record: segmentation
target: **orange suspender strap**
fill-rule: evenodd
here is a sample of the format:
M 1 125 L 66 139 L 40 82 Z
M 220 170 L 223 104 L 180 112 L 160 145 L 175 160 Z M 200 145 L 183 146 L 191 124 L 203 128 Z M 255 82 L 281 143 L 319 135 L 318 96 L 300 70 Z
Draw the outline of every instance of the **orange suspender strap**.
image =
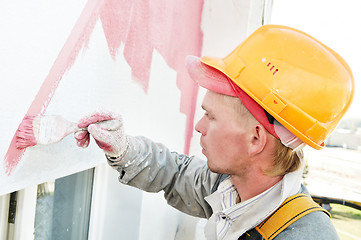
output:
M 330 213 L 326 210 L 313 201 L 312 198 L 305 194 L 296 194 L 286 199 L 279 208 L 259 225 L 255 228 L 263 237 L 265 239 L 271 240 L 277 236 L 277 235 L 294 222 L 306 215 L 312 212 L 317 211 L 322 211 L 326 213 L 330 217 Z

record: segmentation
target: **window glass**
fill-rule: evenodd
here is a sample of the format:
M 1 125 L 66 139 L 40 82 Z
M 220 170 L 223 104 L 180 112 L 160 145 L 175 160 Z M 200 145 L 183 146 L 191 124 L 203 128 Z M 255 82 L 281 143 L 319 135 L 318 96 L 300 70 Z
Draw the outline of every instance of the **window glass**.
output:
M 88 232 L 90 211 L 93 179 L 93 169 L 92 169 L 61 178 L 38 185 L 37 194 L 37 200 L 35 222 L 35 240 L 56 239 L 65 239 L 70 240 L 87 239 Z

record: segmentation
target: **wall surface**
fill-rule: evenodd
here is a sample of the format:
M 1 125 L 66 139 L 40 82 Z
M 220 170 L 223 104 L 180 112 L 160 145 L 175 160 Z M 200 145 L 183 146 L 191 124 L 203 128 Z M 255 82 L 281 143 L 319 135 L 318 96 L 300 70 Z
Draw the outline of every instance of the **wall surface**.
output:
M 16 149 L 14 136 L 25 115 L 61 115 L 74 123 L 84 115 L 101 108 L 123 114 L 126 133 L 133 135 L 144 135 L 165 144 L 173 150 L 202 156 L 199 150 L 199 135 L 193 131 L 194 122 L 200 118 L 202 112 L 199 108 L 204 91 L 197 96 L 198 88 L 189 78 L 184 67 L 184 58 L 188 55 L 211 55 L 224 56 L 236 46 L 256 27 L 262 24 L 265 0 L 221 1 L 215 0 L 201 1 L 188 0 L 180 1 L 156 0 L 151 4 L 146 1 L 112 0 L 58 0 L 49 2 L 17 0 L 3 3 L 0 9 L 0 75 L 1 79 L 0 98 L 0 195 L 4 194 L 95 167 L 95 171 L 89 239 L 119 239 L 119 229 L 126 239 L 202 239 L 204 221 L 182 214 L 167 205 L 161 193 L 157 194 L 142 193 L 138 190 L 118 184 L 117 173 L 106 165 L 104 156 L 93 141 L 87 149 L 78 148 L 71 135 L 55 145 L 39 145 L 22 150 Z
M 184 60 L 186 55 L 201 55 L 202 35 L 200 25 L 203 2 L 158 0 L 149 5 L 147 1 L 84 0 L 80 1 L 18 1 L 5 2 L 0 9 L 0 74 L 1 78 L 0 99 L 0 195 L 19 190 L 31 186 L 29 190 L 35 197 L 37 184 L 96 167 L 89 233 L 89 239 L 120 239 L 118 230 L 122 230 L 122 237 L 132 239 L 152 236 L 156 239 L 172 239 L 176 234 L 180 214 L 166 205 L 160 195 L 154 194 L 143 197 L 141 191 L 120 185 L 117 181 L 117 173 L 107 168 L 103 152 L 92 141 L 87 149 L 77 148 L 72 135 L 57 144 L 30 147 L 24 150 L 16 149 L 14 136 L 20 123 L 25 115 L 60 115 L 69 120 L 75 122 L 84 115 L 99 109 L 114 111 L 123 115 L 126 133 L 134 135 L 145 135 L 157 141 L 164 142 L 171 148 L 179 152 L 188 151 L 193 131 L 193 116 L 195 108 L 197 88 L 185 71 Z M 28 225 L 30 231 L 23 232 L 21 227 L 15 226 L 14 239 L 33 239 L 34 211 L 24 213 L 21 202 L 29 202 L 24 194 L 20 194 L 17 224 Z M 166 225 L 163 230 L 155 229 L 153 223 Z M 6 209 L 8 198 L 2 197 L 1 206 Z M 2 226 L 0 235 L 6 236 L 6 226 Z M 31 209 L 35 209 L 35 198 L 31 197 Z M 7 211 L 3 211 L 0 219 L 7 219 Z M 141 203 L 151 204 L 151 209 Z M 148 210 L 159 208 L 156 213 Z
M 61 115 L 67 119 L 75 122 L 82 116 L 97 109 L 106 109 L 123 114 L 127 132 L 131 134 L 144 134 L 161 141 L 169 142 L 170 146 L 182 151 L 188 149 L 193 127 L 193 116 L 197 87 L 189 78 L 184 67 L 184 57 L 189 54 L 200 55 L 202 36 L 200 25 L 202 2 L 194 4 L 160 1 L 156 1 L 149 5 L 145 2 L 133 1 L 90 0 L 86 1 L 55 1 L 48 3 L 41 1 L 14 1 L 3 4 L 1 10 L 1 50 L 0 58 L 2 85 L 0 94 L 1 100 L 1 121 L 0 126 L 2 134 L 0 152 L 2 159 L 0 166 L 0 194 L 6 193 L 39 183 L 93 167 L 104 161 L 103 154 L 92 143 L 89 149 L 81 149 L 76 147 L 71 135 L 58 144 L 45 146 L 36 146 L 21 150 L 15 147 L 15 133 L 24 115 Z

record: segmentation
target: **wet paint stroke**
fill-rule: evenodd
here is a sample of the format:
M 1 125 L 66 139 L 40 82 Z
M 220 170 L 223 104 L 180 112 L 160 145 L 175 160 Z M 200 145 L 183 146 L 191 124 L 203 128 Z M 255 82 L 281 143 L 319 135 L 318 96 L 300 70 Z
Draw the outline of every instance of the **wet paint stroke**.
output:
M 57 87 L 65 72 L 71 68 L 77 57 L 81 49 L 85 46 L 87 46 L 89 39 L 98 17 L 98 11 L 100 8 L 102 1 L 100 0 L 89 0 L 85 6 L 81 14 L 59 54 L 33 101 L 25 115 L 35 115 L 44 114 L 54 94 Z M 26 149 L 16 149 L 16 135 L 14 135 L 4 159 L 4 164 L 5 172 L 8 176 L 15 169 L 24 153 Z
M 28 110 L 26 115 L 35 115 L 44 114 L 62 77 L 72 66 L 81 50 L 86 48 L 96 22 L 100 18 L 107 41 L 110 54 L 115 59 L 121 44 L 124 43 L 124 57 L 132 70 L 133 79 L 141 85 L 146 93 L 148 88 L 153 49 L 156 49 L 163 57 L 169 66 L 177 71 L 177 86 L 181 92 L 181 102 L 180 111 L 187 116 L 185 139 L 185 153 L 188 153 L 193 130 L 193 124 L 197 92 L 197 86 L 190 79 L 185 68 L 184 60 L 187 55 L 200 55 L 202 43 L 202 34 L 200 28 L 201 16 L 203 1 L 178 1 L 156 0 L 150 4 L 146 1 L 112 0 L 89 0 L 83 10 L 72 31 Z M 8 176 L 15 169 L 26 149 L 20 150 L 15 147 L 15 135 L 4 158 L 5 171 Z
M 180 111 L 187 116 L 184 153 L 188 154 L 193 131 L 193 125 L 198 87 L 189 77 L 185 67 L 185 57 L 188 55 L 195 55 L 199 56 L 201 52 L 203 37 L 200 27 L 203 1 L 184 0 L 180 1 L 158 0 L 150 1 L 106 0 L 100 11 L 100 17 L 107 41 L 110 52 L 114 59 L 122 42 L 124 45 L 124 56 L 132 71 L 133 79 L 142 85 L 146 92 L 148 87 L 153 48 L 160 53 L 171 68 L 177 71 L 177 86 L 181 92 L 181 102 Z

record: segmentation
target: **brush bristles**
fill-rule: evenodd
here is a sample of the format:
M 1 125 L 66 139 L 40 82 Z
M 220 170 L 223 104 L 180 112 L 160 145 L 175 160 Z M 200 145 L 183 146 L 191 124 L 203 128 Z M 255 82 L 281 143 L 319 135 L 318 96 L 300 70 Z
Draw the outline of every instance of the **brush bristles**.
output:
M 40 116 L 25 116 L 18 128 L 16 135 L 16 148 L 21 149 L 36 145 L 38 137 L 40 120 Z

